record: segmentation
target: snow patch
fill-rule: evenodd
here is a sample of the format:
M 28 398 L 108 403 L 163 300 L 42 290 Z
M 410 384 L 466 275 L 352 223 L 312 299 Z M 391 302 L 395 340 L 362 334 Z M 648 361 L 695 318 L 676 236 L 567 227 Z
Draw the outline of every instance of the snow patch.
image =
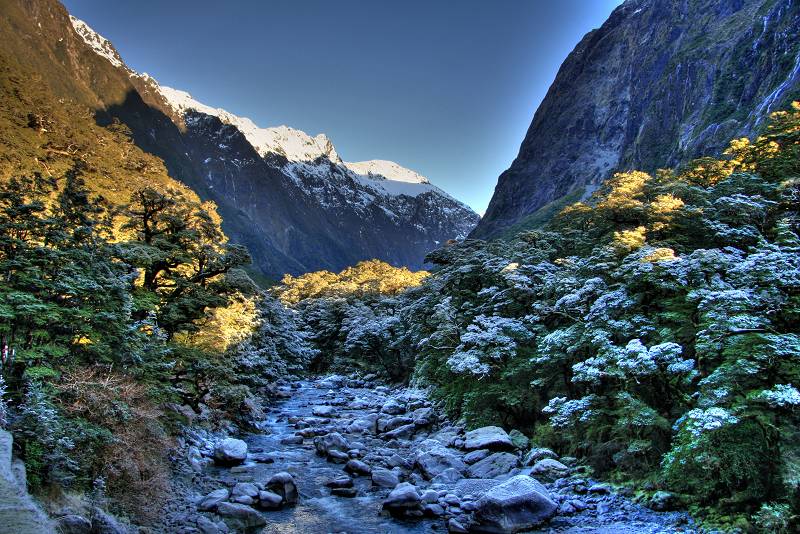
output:
M 83 21 L 71 15 L 70 20 L 75 31 L 87 45 L 91 47 L 94 52 L 107 60 L 116 67 L 127 68 L 119 55 L 109 40 L 100 35 Z

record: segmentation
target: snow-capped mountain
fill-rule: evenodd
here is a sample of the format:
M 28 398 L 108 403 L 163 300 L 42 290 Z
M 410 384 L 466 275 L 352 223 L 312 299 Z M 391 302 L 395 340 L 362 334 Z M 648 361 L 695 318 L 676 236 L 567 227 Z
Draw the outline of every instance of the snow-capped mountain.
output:
M 270 277 L 321 269 L 339 270 L 364 259 L 376 258 L 413 268 L 423 268 L 425 255 L 446 241 L 465 237 L 480 219 L 476 213 L 415 172 L 390 161 L 343 162 L 327 135 L 312 136 L 288 126 L 260 127 L 250 119 L 198 101 L 188 92 L 161 85 L 146 73 L 139 74 L 128 68 L 111 43 L 83 22 L 71 16 L 72 28 L 91 50 L 124 75 L 135 90 L 122 106 L 111 107 L 108 112 L 131 128 L 134 140 L 143 148 L 161 157 L 173 175 L 197 191 L 201 197 L 215 202 L 224 218 L 223 227 L 232 239 L 248 246 L 260 271 Z M 151 108 L 146 114 L 140 109 L 142 101 Z

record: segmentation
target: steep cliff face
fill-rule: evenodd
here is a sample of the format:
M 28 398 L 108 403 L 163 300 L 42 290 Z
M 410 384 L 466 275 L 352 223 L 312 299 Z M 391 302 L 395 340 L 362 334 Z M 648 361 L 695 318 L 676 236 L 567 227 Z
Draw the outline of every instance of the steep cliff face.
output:
M 155 80 L 128 68 L 112 44 L 84 23 L 71 17 L 57 0 L 0 0 L 0 57 L 5 76 L 14 81 L 22 71 L 35 73 L 35 83 L 64 101 L 93 110 L 93 122 L 119 130 L 115 122 L 123 123 L 136 147 L 163 160 L 170 176 L 194 190 L 203 199 L 217 203 L 226 235 L 250 248 L 256 271 L 270 278 L 320 269 L 340 270 L 361 260 L 374 258 L 413 268 L 422 268 L 424 255 L 449 239 L 467 236 L 478 220 L 477 214 L 418 175 L 395 164 L 371 166 L 369 161 L 352 168 L 340 159 L 332 143 L 323 134 L 313 137 L 288 127 L 260 128 L 248 119 L 194 101 L 187 93 L 159 86 Z
M 542 218 L 541 208 L 557 206 L 561 199 L 575 199 L 590 192 L 614 171 L 635 168 L 645 170 L 678 166 L 697 156 L 718 154 L 732 137 L 753 135 L 766 116 L 800 95 L 800 3 L 794 0 L 626 0 L 599 29 L 587 34 L 565 61 L 536 114 L 512 166 L 501 175 L 486 214 L 471 236 L 489 239 Z

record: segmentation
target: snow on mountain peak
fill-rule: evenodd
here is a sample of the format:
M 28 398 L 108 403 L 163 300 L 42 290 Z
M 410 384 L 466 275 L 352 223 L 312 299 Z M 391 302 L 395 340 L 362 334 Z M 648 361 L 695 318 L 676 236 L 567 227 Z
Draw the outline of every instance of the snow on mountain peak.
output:
M 359 162 L 347 162 L 343 164 L 356 173 L 363 176 L 379 176 L 388 180 L 407 183 L 424 184 L 430 184 L 430 181 L 425 177 L 392 161 L 382 160 L 371 160 Z
M 330 140 L 323 134 L 312 137 L 304 132 L 285 126 L 280 126 L 268 128 L 260 128 L 251 119 L 235 115 L 223 109 L 210 107 L 197 101 L 187 92 L 165 86 L 159 86 L 161 92 L 168 104 L 176 113 L 183 114 L 192 110 L 217 117 L 223 122 L 234 126 L 241 131 L 248 141 L 262 157 L 270 153 L 284 155 L 289 161 L 298 162 L 304 162 L 313 161 L 323 156 L 336 163 L 342 162 Z
M 126 68 L 123 61 L 109 40 L 105 38 L 96 32 L 87 24 L 83 21 L 71 15 L 70 20 L 74 29 L 87 45 L 91 47 L 95 53 L 109 61 L 113 66 Z
M 328 137 L 322 133 L 313 137 L 302 131 L 284 125 L 270 128 L 260 128 L 251 119 L 235 115 L 221 108 L 215 108 L 197 101 L 188 92 L 162 85 L 146 73 L 136 73 L 127 67 L 109 40 L 97 33 L 82 20 L 70 16 L 71 23 L 76 32 L 93 51 L 116 67 L 125 69 L 130 76 L 139 78 L 162 96 L 168 107 L 181 117 L 192 111 L 217 117 L 224 123 L 236 127 L 245 137 L 262 158 L 270 154 L 282 155 L 294 166 L 307 167 L 323 157 L 335 164 L 345 167 L 358 182 L 368 187 L 377 194 L 394 196 L 403 195 L 414 197 L 427 192 L 433 192 L 456 201 L 452 197 L 434 185 L 425 177 L 392 161 L 376 160 L 357 162 L 343 162 Z

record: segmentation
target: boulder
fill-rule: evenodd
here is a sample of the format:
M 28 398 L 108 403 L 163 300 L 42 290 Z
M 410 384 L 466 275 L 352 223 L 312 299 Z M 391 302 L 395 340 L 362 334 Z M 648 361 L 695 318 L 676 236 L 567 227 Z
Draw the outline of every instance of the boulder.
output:
M 673 510 L 677 508 L 679 504 L 679 501 L 675 494 L 667 491 L 658 491 L 653 494 L 648 503 L 648 506 L 652 509 L 660 512 Z
M 531 469 L 531 476 L 532 476 L 541 481 L 548 482 L 552 482 L 558 479 L 568 476 L 570 472 L 570 468 L 558 461 L 550 458 L 546 458 L 537 462 Z
M 347 476 L 343 477 L 339 478 L 326 482 L 326 487 L 334 489 L 335 488 L 352 488 L 354 484 L 353 479 Z
M 350 458 L 350 454 L 337 450 L 330 450 L 327 454 L 327 459 L 332 462 L 342 464 L 346 463 Z
M 409 483 L 405 482 L 399 484 L 392 490 L 383 504 L 383 509 L 394 515 L 404 515 L 413 510 L 419 510 L 421 503 L 421 498 L 415 486 Z
M 377 423 L 379 416 L 378 414 L 369 414 L 369 415 L 355 419 L 347 426 L 346 431 L 352 434 L 375 434 L 377 431 Z
M 272 476 L 265 485 L 265 490 L 273 492 L 281 496 L 284 504 L 292 506 L 298 502 L 299 497 L 297 487 L 293 478 L 292 475 L 286 472 L 281 472 Z
M 266 525 L 266 519 L 250 506 L 236 503 L 223 502 L 218 505 L 216 513 L 221 516 L 229 518 L 239 526 L 245 529 L 250 528 L 258 527 Z
M 371 474 L 371 470 L 370 466 L 359 460 L 353 459 L 348 461 L 344 468 L 345 472 L 358 476 L 368 476 Z
M 453 452 L 446 448 L 439 446 L 417 455 L 414 465 L 426 479 L 430 480 L 448 468 L 453 468 L 460 472 L 466 471 L 466 466 L 462 460 Z
M 508 434 L 511 441 L 515 448 L 519 450 L 525 450 L 529 447 L 530 441 L 528 437 L 518 430 L 512 429 Z
M 229 466 L 238 465 L 244 462 L 247 457 L 248 448 L 246 443 L 241 440 L 233 438 L 225 438 L 216 444 L 214 451 L 214 460 L 219 465 Z
M 331 375 L 316 382 L 316 388 L 327 389 L 340 389 L 346 382 L 346 378 L 342 376 L 338 375 Z
M 312 410 L 312 414 L 315 416 L 329 418 L 334 417 L 336 410 L 335 406 L 325 405 L 315 406 Z
M 465 477 L 463 475 L 459 470 L 452 468 L 448 468 L 443 471 L 437 475 L 432 479 L 432 483 L 437 484 L 442 484 L 451 485 Z
M 390 415 L 400 415 L 405 413 L 406 409 L 405 405 L 396 399 L 390 399 L 384 403 L 381 409 L 381 412 Z
M 436 422 L 437 418 L 435 413 L 433 409 L 429 407 L 423 407 L 417 409 L 412 412 L 412 419 L 415 425 L 422 427 L 429 426 Z
M 330 451 L 335 450 L 346 452 L 351 448 L 346 439 L 339 432 L 333 432 L 314 438 L 314 444 L 315 448 L 320 455 L 329 455 Z
M 229 532 L 229 530 L 222 520 L 216 523 L 207 517 L 202 515 L 198 515 L 195 520 L 198 529 L 201 534 L 221 534 Z
M 526 466 L 532 466 L 541 460 L 549 458 L 553 459 L 557 459 L 558 455 L 553 451 L 551 449 L 538 447 L 540 448 L 533 448 L 524 456 L 523 463 Z
M 478 450 L 472 451 L 463 456 L 463 460 L 465 463 L 470 465 L 482 460 L 491 454 L 491 451 L 487 449 L 482 449 Z
M 214 511 L 220 503 L 225 501 L 229 498 L 230 494 L 229 490 L 225 488 L 221 488 L 211 492 L 201 499 L 197 504 L 198 511 Z
M 371 477 L 372 483 L 375 486 L 389 488 L 394 488 L 400 481 L 398 474 L 391 470 L 380 468 L 372 469 Z
M 508 473 L 518 466 L 519 461 L 516 455 L 505 452 L 499 452 L 490 455 L 470 466 L 467 472 L 470 478 L 481 478 L 485 479 L 494 478 Z
M 468 450 L 486 449 L 495 450 L 512 450 L 514 446 L 508 434 L 502 428 L 495 426 L 487 426 L 470 431 L 466 433 L 464 448 Z
M 489 489 L 501 484 L 500 481 L 493 479 L 482 479 L 466 478 L 457 482 L 453 490 L 453 492 L 460 496 L 473 495 L 479 495 L 484 493 Z
M 404 416 L 395 416 L 390 418 L 380 419 L 378 421 L 377 428 L 378 432 L 386 432 L 391 431 L 400 427 L 414 423 L 414 419 Z
M 275 510 L 280 509 L 283 503 L 283 499 L 282 496 L 270 491 L 260 491 L 258 494 L 259 506 L 264 509 L 269 510 Z
M 513 533 L 532 529 L 546 522 L 555 514 L 557 507 L 545 487 L 535 480 L 525 475 L 518 475 L 505 482 L 487 490 L 477 501 L 474 514 L 475 530 L 488 533 Z
M 231 497 L 243 496 L 242 495 L 254 498 L 258 496 L 259 492 L 258 487 L 254 483 L 246 482 L 239 482 L 232 488 L 231 493 Z
M 410 439 L 413 435 L 417 427 L 413 424 L 407 424 L 383 434 L 383 438 L 387 440 L 398 439 Z

